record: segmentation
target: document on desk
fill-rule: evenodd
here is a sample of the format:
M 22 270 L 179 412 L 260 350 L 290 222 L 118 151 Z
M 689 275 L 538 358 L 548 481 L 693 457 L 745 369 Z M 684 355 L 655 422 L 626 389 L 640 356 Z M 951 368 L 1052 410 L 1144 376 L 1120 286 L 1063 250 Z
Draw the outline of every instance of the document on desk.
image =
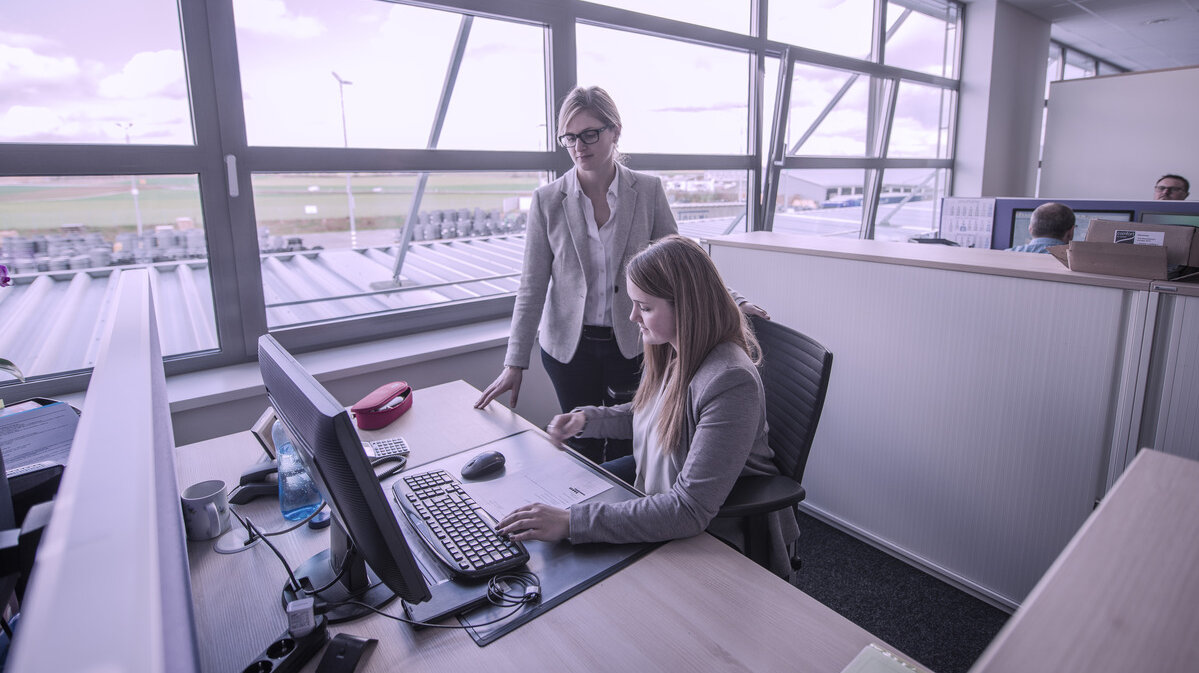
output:
M 538 459 L 538 454 L 549 450 L 561 452 L 545 438 L 534 432 L 523 432 L 485 445 L 485 449 L 499 451 L 505 454 L 507 460 L 503 480 L 463 481 L 463 487 L 480 505 L 495 517 L 500 518 L 518 508 L 531 503 L 539 502 L 564 509 L 614 488 L 613 484 L 587 467 L 573 460 L 552 460 Z
M 559 448 L 540 432 L 529 429 L 427 464 L 428 469 L 443 469 L 457 476 L 468 461 L 483 451 L 498 451 L 505 455 L 504 469 L 478 480 L 461 479 L 462 487 L 485 509 L 498 519 L 521 506 L 535 501 L 567 508 L 580 502 L 613 503 L 639 497 L 632 488 L 601 472 L 577 455 Z M 531 541 L 524 543 L 531 557 L 526 567 L 539 577 L 541 600 L 515 609 L 501 605 L 487 605 L 459 617 L 460 622 L 480 647 L 491 642 L 616 572 L 657 547 L 659 543 L 613 544 L 575 544 L 565 541 L 550 542 Z
M 32 401 L 5 408 L 0 418 L 0 445 L 3 449 L 3 456 L 6 472 L 37 462 L 48 461 L 65 464 L 68 456 L 78 422 L 78 416 L 70 405 L 60 402 L 44 405 Z

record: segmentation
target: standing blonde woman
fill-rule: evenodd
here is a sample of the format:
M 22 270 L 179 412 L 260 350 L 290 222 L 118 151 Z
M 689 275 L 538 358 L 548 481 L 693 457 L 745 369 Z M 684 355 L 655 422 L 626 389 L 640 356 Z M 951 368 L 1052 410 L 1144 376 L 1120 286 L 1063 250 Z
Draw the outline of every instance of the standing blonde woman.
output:
M 609 392 L 633 391 L 638 385 L 641 347 L 637 328 L 625 319 L 632 306 L 624 276 L 625 262 L 652 241 L 678 232 L 660 179 L 622 166 L 617 145 L 623 128 L 619 113 L 611 97 L 600 87 L 577 87 L 568 94 L 557 115 L 558 143 L 570 153 L 575 167 L 561 178 L 535 191 L 529 209 L 523 268 L 503 370 L 474 405 L 479 409 L 509 390 L 511 405 L 516 406 L 524 371 L 529 365 L 535 339 L 540 331 L 541 358 L 563 410 L 615 402 Z M 628 443 L 583 440 L 574 447 L 596 463 L 629 453 Z M 765 311 L 737 296 L 745 312 L 765 316 Z
M 632 438 L 633 455 L 603 464 L 615 474 L 632 482 L 646 496 L 618 503 L 582 503 L 565 510 L 539 503 L 519 508 L 499 522 L 497 529 L 517 540 L 626 543 L 659 541 L 695 535 L 706 529 L 735 544 L 740 544 L 738 522 L 713 519 L 739 476 L 779 474 L 767 437 L 764 390 L 755 364 L 760 360 L 757 342 L 705 251 L 690 239 L 674 235 L 652 244 L 627 264 L 627 284 L 631 301 L 630 319 L 638 327 L 644 346 L 645 368 L 633 402 L 611 407 L 587 406 L 555 417 L 548 426 L 551 437 L 560 442 L 571 436 Z M 790 573 L 790 548 L 799 536 L 793 512 L 786 510 L 774 514 L 771 526 L 771 568 L 781 575 Z

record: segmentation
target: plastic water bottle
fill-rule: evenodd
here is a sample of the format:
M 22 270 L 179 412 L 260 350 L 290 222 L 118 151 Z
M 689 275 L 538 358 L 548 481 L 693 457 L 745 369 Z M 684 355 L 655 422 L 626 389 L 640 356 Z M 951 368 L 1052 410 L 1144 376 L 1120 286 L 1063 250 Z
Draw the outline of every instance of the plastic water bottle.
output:
M 300 521 L 309 517 L 322 505 L 323 501 L 304 465 L 294 448 L 286 429 L 281 421 L 276 420 L 272 428 L 272 438 L 275 445 L 278 467 L 279 500 L 283 516 L 290 521 Z

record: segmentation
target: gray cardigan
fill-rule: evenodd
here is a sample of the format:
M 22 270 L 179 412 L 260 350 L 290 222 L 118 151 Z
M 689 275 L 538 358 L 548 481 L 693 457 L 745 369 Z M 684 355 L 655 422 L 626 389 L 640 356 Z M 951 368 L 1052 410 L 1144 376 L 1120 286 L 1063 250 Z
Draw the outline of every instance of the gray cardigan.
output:
M 686 453 L 681 471 L 670 492 L 654 494 L 617 503 L 579 503 L 570 508 L 570 538 L 573 543 L 598 542 L 620 543 L 660 541 L 692 536 L 706 529 L 740 548 L 742 540 L 737 520 L 713 519 L 739 476 L 780 474 L 767 441 L 764 392 L 757 369 L 737 345 L 725 342 L 712 350 L 688 385 L 683 443 Z M 580 407 L 587 420 L 582 436 L 620 438 L 632 437 L 632 403 L 610 407 Z M 791 575 L 790 559 L 799 531 L 793 511 L 786 509 L 771 516 L 770 570 L 784 577 Z
M 571 362 L 580 338 L 587 287 L 595 274 L 588 266 L 588 235 L 583 210 L 585 198 L 568 191 L 566 179 L 561 178 L 534 191 L 529 210 L 522 275 L 516 298 L 505 365 L 527 369 L 540 322 L 540 346 L 559 362 Z M 652 241 L 677 232 L 677 227 L 660 180 L 654 176 L 637 172 L 617 164 L 619 175 L 619 197 L 609 223 L 615 226 L 615 249 L 621 250 L 612 299 L 613 330 L 621 353 L 627 358 L 633 358 L 641 352 L 639 329 L 626 318 L 633 308 L 626 289 L 625 268 L 628 260 Z

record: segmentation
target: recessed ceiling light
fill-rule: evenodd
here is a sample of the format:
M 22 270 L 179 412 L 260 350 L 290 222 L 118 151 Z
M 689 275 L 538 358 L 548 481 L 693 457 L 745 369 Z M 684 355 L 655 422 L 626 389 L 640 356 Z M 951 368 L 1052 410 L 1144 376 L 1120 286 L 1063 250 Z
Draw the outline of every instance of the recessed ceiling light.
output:
M 1157 25 L 1173 21 L 1176 19 L 1173 17 L 1165 17 L 1149 20 L 1144 22 L 1144 25 Z

